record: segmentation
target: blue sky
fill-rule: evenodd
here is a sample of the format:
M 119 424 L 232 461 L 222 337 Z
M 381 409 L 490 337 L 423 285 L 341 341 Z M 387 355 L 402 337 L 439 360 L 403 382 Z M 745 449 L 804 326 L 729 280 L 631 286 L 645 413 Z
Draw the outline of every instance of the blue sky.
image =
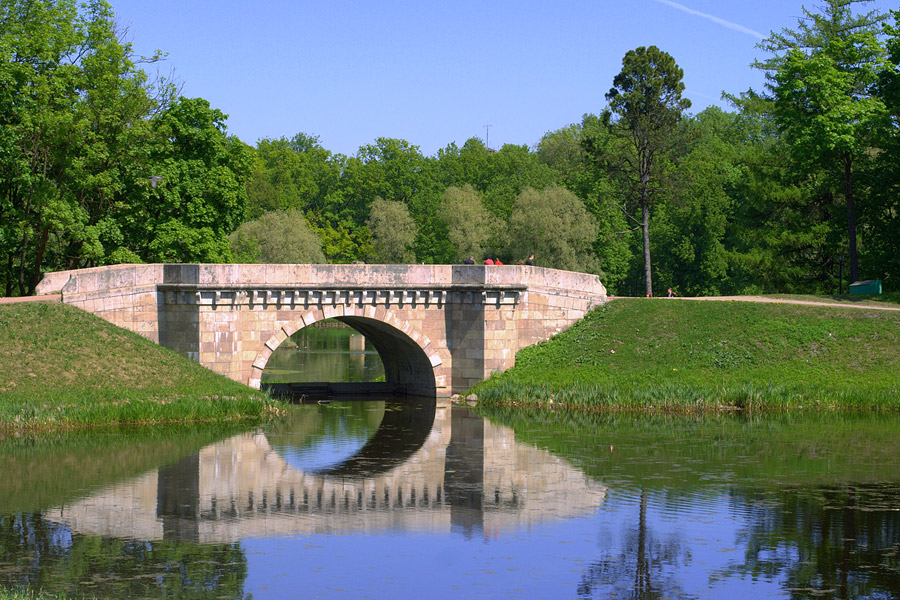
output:
M 136 53 L 148 55 L 158 48 L 169 55 L 160 68 L 165 75 L 173 70 L 187 97 L 203 97 L 228 115 L 228 132 L 253 145 L 261 138 L 291 137 L 299 131 L 319 136 L 324 148 L 349 155 L 379 137 L 404 138 L 428 156 L 452 142 L 462 145 L 469 137 L 487 138 L 493 148 L 506 143 L 534 145 L 545 133 L 579 121 L 584 113 L 599 113 L 625 52 L 638 46 L 655 45 L 672 55 L 683 70 L 686 92 L 695 113 L 712 104 L 727 107 L 720 94 L 763 88 L 763 75 L 748 65 L 764 54 L 754 46 L 772 31 L 795 26 L 803 5 L 814 6 L 816 0 L 464 0 L 460 1 L 240 0 L 109 0 Z M 895 1 L 877 0 L 867 6 L 885 11 L 897 7 Z

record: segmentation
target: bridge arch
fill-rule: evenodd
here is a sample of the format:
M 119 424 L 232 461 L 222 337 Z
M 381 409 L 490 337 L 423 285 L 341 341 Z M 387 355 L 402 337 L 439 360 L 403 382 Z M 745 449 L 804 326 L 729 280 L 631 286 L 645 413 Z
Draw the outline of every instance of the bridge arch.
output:
M 436 394 L 436 369 L 444 363 L 429 339 L 414 329 L 409 323 L 387 309 L 359 309 L 355 307 L 345 307 L 339 312 L 330 307 L 314 308 L 286 324 L 266 341 L 253 362 L 254 368 L 248 384 L 258 390 L 261 385 L 261 373 L 275 349 L 288 337 L 299 330 L 326 319 L 335 319 L 347 325 L 364 336 L 376 350 L 383 364 L 386 382 L 398 384 L 410 394 L 431 396 Z

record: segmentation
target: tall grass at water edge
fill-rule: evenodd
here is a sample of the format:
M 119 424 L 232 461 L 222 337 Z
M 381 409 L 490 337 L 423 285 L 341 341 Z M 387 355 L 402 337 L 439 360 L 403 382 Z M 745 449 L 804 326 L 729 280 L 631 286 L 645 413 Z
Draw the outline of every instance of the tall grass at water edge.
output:
M 900 313 L 865 309 L 737 302 L 697 302 L 663 299 L 618 299 L 588 314 L 583 320 L 549 340 L 518 352 L 514 368 L 472 388 L 481 401 L 489 404 L 567 407 L 581 410 L 687 412 L 726 410 L 833 409 L 900 409 Z

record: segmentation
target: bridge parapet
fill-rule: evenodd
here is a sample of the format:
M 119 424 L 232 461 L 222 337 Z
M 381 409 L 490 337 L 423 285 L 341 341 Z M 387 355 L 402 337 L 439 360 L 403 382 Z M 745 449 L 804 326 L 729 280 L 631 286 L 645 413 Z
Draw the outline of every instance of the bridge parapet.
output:
M 338 318 L 367 336 L 379 351 L 389 381 L 400 382 L 412 393 L 447 395 L 464 390 L 492 374 L 513 366 L 516 351 L 560 332 L 606 299 L 606 290 L 595 275 L 528 266 L 440 265 L 257 265 L 235 264 L 153 264 L 149 265 L 120 265 L 47 274 L 36 291 L 40 294 L 60 293 L 62 300 L 151 339 L 236 380 L 258 387 L 268 358 L 278 345 L 295 331 L 322 319 Z

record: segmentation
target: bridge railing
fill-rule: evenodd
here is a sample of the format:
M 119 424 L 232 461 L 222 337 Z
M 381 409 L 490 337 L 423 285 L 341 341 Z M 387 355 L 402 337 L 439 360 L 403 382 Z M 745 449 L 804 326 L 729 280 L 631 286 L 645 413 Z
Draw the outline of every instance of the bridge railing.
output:
M 353 288 L 429 288 L 444 289 L 467 286 L 493 288 L 520 287 L 555 290 L 566 295 L 606 299 L 606 290 L 596 275 L 541 267 L 512 265 L 495 266 L 475 265 L 430 265 L 408 264 L 374 265 L 268 264 L 142 264 L 138 265 L 118 265 L 52 273 L 46 274 L 37 288 L 37 294 L 89 294 L 109 290 L 160 285 L 191 285 L 207 287 L 235 287 L 258 286 L 308 288 L 336 287 Z

